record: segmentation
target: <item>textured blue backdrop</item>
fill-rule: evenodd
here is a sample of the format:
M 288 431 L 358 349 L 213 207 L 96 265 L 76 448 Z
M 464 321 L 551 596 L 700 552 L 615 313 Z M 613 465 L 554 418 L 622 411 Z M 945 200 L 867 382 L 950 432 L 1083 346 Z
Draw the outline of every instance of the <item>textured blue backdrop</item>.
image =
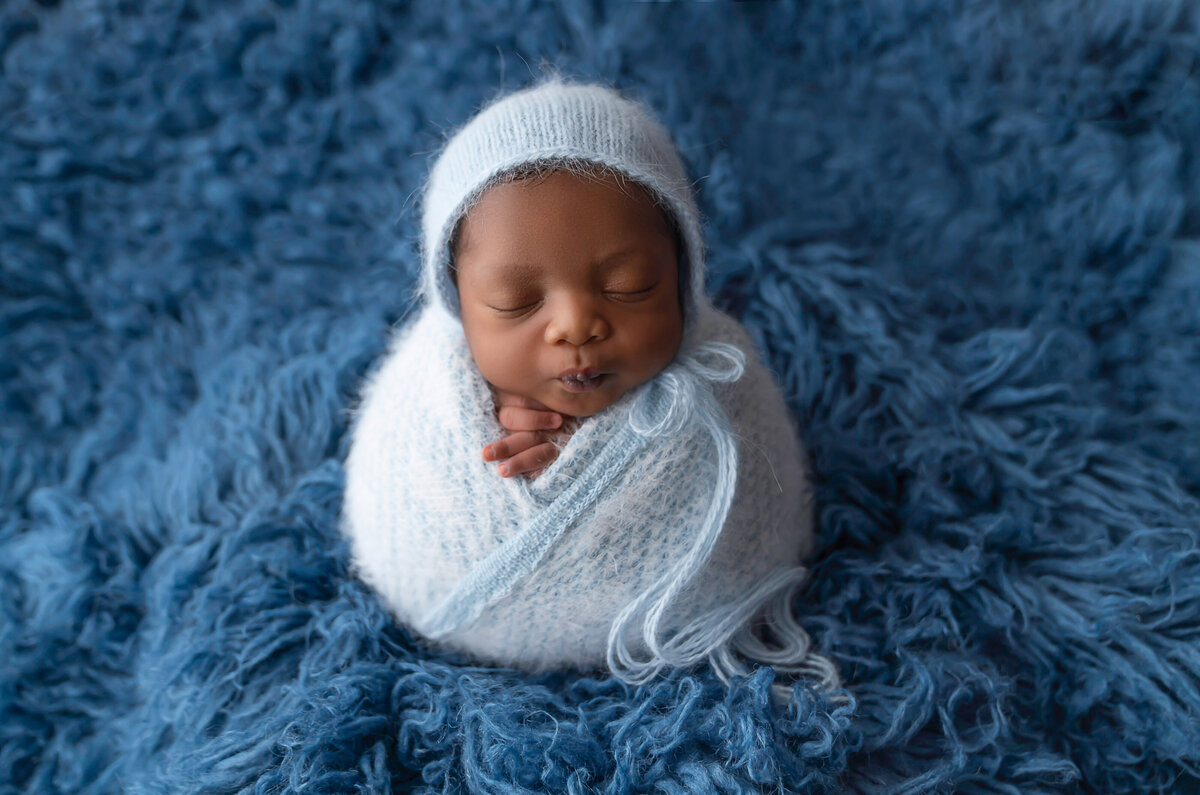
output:
M 633 792 L 776 791 L 1140 792 L 1200 789 L 1200 17 L 1193 2 L 1087 1 L 535 4 L 180 0 L 13 3 L 0 14 L 0 792 L 367 791 Z M 403 322 L 417 265 L 417 201 L 432 151 L 486 99 L 530 82 L 544 61 L 571 77 L 604 79 L 653 105 L 679 141 L 701 197 L 717 301 L 751 327 L 783 385 L 814 458 L 821 536 L 811 584 L 797 599 L 808 629 L 845 672 L 854 705 L 840 709 L 801 687 L 787 711 L 771 710 L 767 669 L 725 692 L 703 669 L 635 690 L 600 675 L 526 677 L 424 652 L 347 570 L 347 547 L 337 534 L 348 412 L 392 325 Z

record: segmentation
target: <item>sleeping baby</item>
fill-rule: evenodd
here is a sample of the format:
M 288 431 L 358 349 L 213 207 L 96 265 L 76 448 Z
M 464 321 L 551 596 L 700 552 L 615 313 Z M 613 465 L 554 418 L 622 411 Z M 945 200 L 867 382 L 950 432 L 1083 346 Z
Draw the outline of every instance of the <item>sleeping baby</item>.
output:
M 704 292 L 703 244 L 695 201 L 673 142 L 645 108 L 606 87 L 552 79 L 489 104 L 446 143 L 430 174 L 423 203 L 423 305 L 418 316 L 396 333 L 381 364 L 365 383 L 347 460 L 343 527 L 351 542 L 355 569 L 401 620 L 434 645 L 486 662 L 529 670 L 605 668 L 630 684 L 646 683 L 664 669 L 708 663 L 722 680 L 748 672 L 747 662 L 766 664 L 834 688 L 839 682 L 831 662 L 814 652 L 791 607 L 812 541 L 811 490 L 796 433 L 781 396 L 740 324 L 713 308 Z

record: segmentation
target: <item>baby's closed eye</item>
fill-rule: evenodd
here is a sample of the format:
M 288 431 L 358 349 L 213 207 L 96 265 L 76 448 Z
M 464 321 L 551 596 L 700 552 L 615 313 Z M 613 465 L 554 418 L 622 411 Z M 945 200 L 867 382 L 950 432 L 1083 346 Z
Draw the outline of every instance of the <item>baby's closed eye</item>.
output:
M 488 307 L 501 314 L 518 314 L 533 310 L 542 300 L 542 296 L 532 293 L 522 293 L 520 294 L 503 294 L 491 299 L 487 303 Z
M 651 297 L 655 290 L 659 286 L 660 282 L 656 282 L 643 287 L 614 287 L 605 290 L 605 295 L 616 300 L 625 301 L 633 301 L 642 300 Z

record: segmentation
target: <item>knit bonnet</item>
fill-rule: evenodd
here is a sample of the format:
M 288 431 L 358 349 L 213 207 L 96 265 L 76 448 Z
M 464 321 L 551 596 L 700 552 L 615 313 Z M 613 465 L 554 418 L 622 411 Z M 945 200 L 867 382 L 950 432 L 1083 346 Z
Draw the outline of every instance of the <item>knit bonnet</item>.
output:
M 451 239 L 457 225 L 484 192 L 519 167 L 535 164 L 595 165 L 612 170 L 640 184 L 676 224 L 681 245 L 679 273 L 686 328 L 707 301 L 704 292 L 703 245 L 697 207 L 678 152 L 665 128 L 641 105 L 600 84 L 574 84 L 556 77 L 540 84 L 497 99 L 480 111 L 447 142 L 432 168 L 426 187 L 422 211 L 423 257 L 422 291 L 427 301 L 459 317 L 459 299 L 450 273 Z

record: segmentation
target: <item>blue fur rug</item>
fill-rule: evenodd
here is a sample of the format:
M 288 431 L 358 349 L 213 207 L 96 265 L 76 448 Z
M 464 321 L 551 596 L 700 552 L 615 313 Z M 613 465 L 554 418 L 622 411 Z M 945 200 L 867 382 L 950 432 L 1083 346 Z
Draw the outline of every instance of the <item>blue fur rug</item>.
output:
M 1190 2 L 929 2 L 448 4 L 319 0 L 15 1 L 0 12 L 0 792 L 461 792 L 1185 792 L 1200 789 L 1200 17 Z M 786 710 L 771 707 L 767 669 L 724 690 L 707 670 L 686 671 L 637 690 L 595 673 L 531 677 L 426 652 L 347 571 L 348 545 L 337 534 L 349 418 L 360 384 L 412 302 L 420 186 L 439 142 L 491 96 L 530 83 L 544 62 L 570 77 L 605 80 L 652 104 L 677 137 L 701 196 L 717 302 L 749 325 L 785 388 L 815 465 L 820 531 L 811 584 L 796 600 L 811 634 L 843 670 L 852 702 L 843 708 L 800 686 Z

